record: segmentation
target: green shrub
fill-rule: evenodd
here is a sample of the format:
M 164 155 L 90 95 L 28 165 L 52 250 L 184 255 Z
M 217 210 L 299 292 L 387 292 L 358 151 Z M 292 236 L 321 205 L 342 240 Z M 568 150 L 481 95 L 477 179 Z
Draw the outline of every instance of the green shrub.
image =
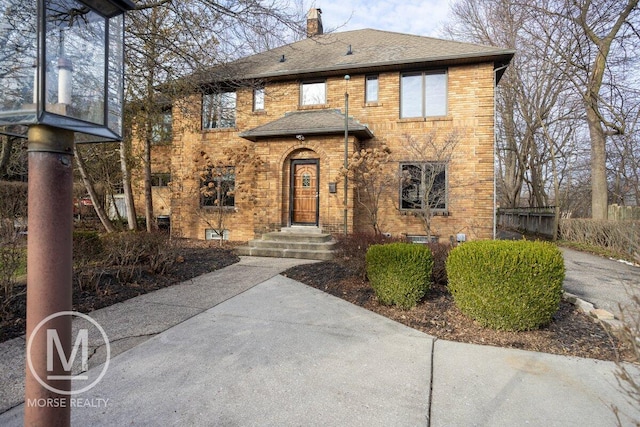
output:
M 396 305 L 402 308 L 407 309 L 414 307 L 422 298 L 429 289 L 433 260 L 430 249 L 426 246 L 408 243 L 393 243 L 382 245 L 371 245 L 366 254 L 367 275 L 380 303 L 386 305 Z
M 347 235 L 335 235 L 337 241 L 336 248 L 334 252 L 334 260 L 349 269 L 362 278 L 366 278 L 366 254 L 369 247 L 375 244 L 386 244 L 406 241 L 401 238 L 395 237 L 387 237 L 383 234 L 363 233 L 354 233 Z
M 466 243 L 453 249 L 450 253 L 446 263 L 449 289 L 457 306 L 462 312 L 488 327 L 505 330 L 530 330 L 548 324 L 558 309 L 562 294 L 562 285 L 564 278 L 564 261 L 560 251 L 554 244 L 543 242 L 519 241 L 476 241 Z

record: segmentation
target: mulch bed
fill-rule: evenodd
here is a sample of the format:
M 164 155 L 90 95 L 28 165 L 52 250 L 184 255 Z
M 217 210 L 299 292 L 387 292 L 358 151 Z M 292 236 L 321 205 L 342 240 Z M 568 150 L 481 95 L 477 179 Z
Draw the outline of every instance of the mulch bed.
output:
M 75 274 L 73 294 L 73 310 L 86 313 L 162 288 L 167 287 L 238 262 L 238 258 L 229 247 L 219 247 L 218 243 L 198 241 L 184 241 L 176 253 L 176 261 L 165 274 L 153 274 L 141 268 L 132 269 L 128 266 L 125 271 L 116 267 L 104 268 L 92 272 L 85 269 L 81 273 L 84 277 L 82 289 L 79 285 L 79 274 Z M 0 342 L 23 335 L 26 327 L 26 284 L 17 284 L 12 297 L 9 301 L 0 301 Z
M 620 359 L 630 361 L 632 356 L 617 339 L 611 336 L 598 324 L 567 302 L 562 303 L 551 324 L 539 330 L 524 332 L 505 332 L 485 328 L 463 315 L 456 307 L 446 287 L 437 284 L 433 286 L 424 300 L 415 309 L 405 310 L 379 304 L 368 282 L 340 263 L 328 261 L 298 266 L 288 270 L 283 274 L 289 277 L 438 338 L 454 341 L 513 348 L 565 355 L 613 361 Z M 136 271 L 135 280 L 122 284 L 117 270 L 102 271 L 98 285 L 82 289 L 74 285 L 73 309 L 85 313 L 149 292 L 172 285 L 235 263 L 239 260 L 230 247 L 220 247 L 210 242 L 193 241 L 181 245 L 177 259 L 170 271 L 162 275 L 152 274 L 143 270 Z M 25 285 L 17 285 L 16 291 L 17 296 L 2 305 L 0 312 L 0 342 L 22 335 L 25 329 L 26 305 Z
M 322 262 L 298 266 L 286 271 L 284 275 L 326 292 L 435 337 L 452 341 L 488 345 L 612 361 L 618 360 L 618 355 L 624 360 L 631 361 L 631 355 L 617 339 L 609 335 L 605 329 L 570 303 L 563 301 L 558 311 L 549 325 L 539 330 L 519 332 L 498 331 L 483 327 L 460 312 L 455 305 L 452 297 L 445 286 L 437 284 L 432 287 L 424 300 L 411 310 L 404 310 L 391 306 L 384 306 L 379 304 L 371 287 L 365 280 L 351 273 L 349 269 L 335 262 Z

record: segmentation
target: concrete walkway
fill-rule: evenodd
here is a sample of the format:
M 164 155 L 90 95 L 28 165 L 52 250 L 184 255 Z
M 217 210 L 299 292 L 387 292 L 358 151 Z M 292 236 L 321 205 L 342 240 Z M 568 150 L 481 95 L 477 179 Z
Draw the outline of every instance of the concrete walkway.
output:
M 439 340 L 278 274 L 297 261 L 243 257 L 241 262 L 188 283 L 161 290 L 95 313 L 96 317 L 118 349 L 104 377 L 94 388 L 77 396 L 72 414 L 72 425 L 325 426 L 606 426 L 617 423 L 609 404 L 616 404 L 625 414 L 621 425 L 633 425 L 633 420 L 640 420 L 640 411 L 631 407 L 616 385 L 614 363 Z M 0 426 L 22 425 L 23 404 L 0 415 Z M 0 402 L 7 406 L 6 382 L 0 378 L 3 391 Z M 1 375 L 9 368 L 23 374 L 24 369 L 4 364 Z M 95 374 L 102 367 L 96 365 L 90 372 Z M 153 326 L 165 320 L 164 326 Z

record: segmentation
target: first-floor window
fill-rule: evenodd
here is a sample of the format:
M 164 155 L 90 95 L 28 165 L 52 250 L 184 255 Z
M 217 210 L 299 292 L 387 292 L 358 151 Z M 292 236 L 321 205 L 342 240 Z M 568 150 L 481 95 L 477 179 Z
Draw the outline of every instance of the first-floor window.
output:
M 206 172 L 202 177 L 200 190 L 202 207 L 233 207 L 235 204 L 235 168 L 231 166 L 225 166 L 223 167 L 214 167 L 208 168 Z
M 202 125 L 203 129 L 231 128 L 235 127 L 236 119 L 236 92 L 223 92 L 203 95 L 202 116 Z
M 153 187 L 166 187 L 168 186 L 170 181 L 171 181 L 171 177 L 170 173 L 152 173 L 151 176 L 151 182 Z
M 446 163 L 440 162 L 421 162 L 419 163 L 401 163 L 400 168 L 401 177 L 400 196 L 400 205 L 402 210 L 422 210 L 447 211 L 447 167 Z

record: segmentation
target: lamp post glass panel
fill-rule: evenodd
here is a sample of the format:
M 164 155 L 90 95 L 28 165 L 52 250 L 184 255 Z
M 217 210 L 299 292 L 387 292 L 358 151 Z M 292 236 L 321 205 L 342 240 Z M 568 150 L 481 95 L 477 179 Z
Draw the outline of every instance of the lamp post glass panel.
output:
M 120 140 L 122 133 L 123 81 L 123 59 L 124 11 L 135 7 L 127 0 L 92 1 L 66 0 L 0 0 L 0 94 L 0 133 L 25 136 L 29 125 L 42 124 L 75 132 L 76 142 Z

